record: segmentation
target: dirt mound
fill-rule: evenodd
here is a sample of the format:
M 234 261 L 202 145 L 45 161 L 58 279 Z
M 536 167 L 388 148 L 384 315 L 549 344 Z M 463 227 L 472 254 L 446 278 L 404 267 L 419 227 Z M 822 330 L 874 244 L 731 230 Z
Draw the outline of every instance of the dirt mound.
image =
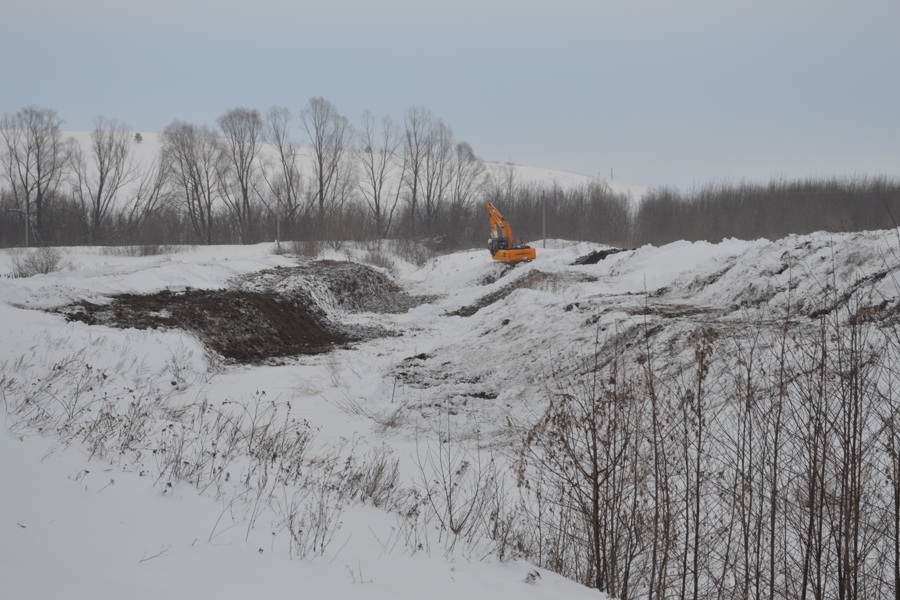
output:
M 431 297 L 408 295 L 388 276 L 366 265 L 344 261 L 320 260 L 305 262 L 295 267 L 284 267 L 262 271 L 244 277 L 234 282 L 237 289 L 264 293 L 270 292 L 285 295 L 292 295 L 300 291 L 310 294 L 319 305 L 331 310 L 338 309 L 354 312 L 403 313 L 416 306 L 431 301 Z
M 572 264 L 573 266 L 580 265 L 586 265 L 595 264 L 611 255 L 631 250 L 628 249 L 610 248 L 609 249 L 597 250 L 577 258 Z
M 585 282 L 596 281 L 596 277 L 559 273 L 550 273 L 537 270 L 533 270 L 512 282 L 480 298 L 474 303 L 446 313 L 447 316 L 455 316 L 468 317 L 473 315 L 482 309 L 504 299 L 517 289 L 539 289 L 550 291 L 559 286 L 565 286 L 575 282 Z
M 145 329 L 163 327 L 177 327 L 194 333 L 208 346 L 226 358 L 245 363 L 255 363 L 271 357 L 318 354 L 329 351 L 335 346 L 363 339 L 362 332 L 351 332 L 329 321 L 311 299 L 300 294 L 289 296 L 222 290 L 189 290 L 178 293 L 166 291 L 144 296 L 129 294 L 114 296 L 110 304 L 104 305 L 82 302 L 63 310 L 69 320 L 127 328 Z
M 484 277 L 478 284 L 484 286 L 495 283 L 516 267 L 522 263 L 501 263 L 495 266 L 495 270 Z
M 334 261 L 312 261 L 299 266 L 266 270 L 234 280 L 227 290 L 189 290 L 182 292 L 164 291 L 147 295 L 122 294 L 113 296 L 109 304 L 95 304 L 84 301 L 59 309 L 69 320 L 125 328 L 143 329 L 165 327 L 180 328 L 194 333 L 209 347 L 227 359 L 245 363 L 258 363 L 270 358 L 323 353 L 343 344 L 395 334 L 381 327 L 339 324 L 334 317 L 334 311 L 398 313 L 431 299 L 408 295 L 388 277 L 366 265 Z

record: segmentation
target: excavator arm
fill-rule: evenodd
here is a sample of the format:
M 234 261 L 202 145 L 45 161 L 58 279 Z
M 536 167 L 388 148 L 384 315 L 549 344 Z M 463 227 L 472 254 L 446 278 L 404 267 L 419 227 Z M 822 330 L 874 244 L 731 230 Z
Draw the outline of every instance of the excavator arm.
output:
M 488 248 L 494 260 L 509 263 L 534 260 L 536 256 L 536 250 L 526 245 L 514 246 L 511 227 L 499 211 L 488 201 L 487 208 L 490 220 L 491 236 L 488 242 Z
M 512 244 L 512 234 L 511 227 L 499 211 L 495 208 L 491 202 L 487 202 L 487 209 L 489 214 L 492 238 L 505 238 L 510 246 Z

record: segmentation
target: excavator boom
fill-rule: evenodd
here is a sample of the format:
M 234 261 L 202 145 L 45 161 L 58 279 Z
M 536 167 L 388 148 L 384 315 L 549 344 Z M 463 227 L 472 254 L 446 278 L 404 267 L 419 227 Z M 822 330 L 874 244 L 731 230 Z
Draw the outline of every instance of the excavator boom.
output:
M 526 245 L 514 245 L 511 227 L 499 211 L 495 208 L 491 202 L 487 202 L 487 208 L 490 220 L 491 234 L 488 244 L 488 248 L 494 260 L 509 263 L 534 260 L 536 256 L 536 250 Z

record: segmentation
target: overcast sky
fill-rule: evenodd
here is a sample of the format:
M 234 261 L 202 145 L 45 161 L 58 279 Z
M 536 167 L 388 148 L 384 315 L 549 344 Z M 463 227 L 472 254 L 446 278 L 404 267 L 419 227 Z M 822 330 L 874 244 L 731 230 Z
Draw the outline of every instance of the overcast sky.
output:
M 120 119 L 137 131 L 160 131 L 174 119 L 211 124 L 229 108 L 288 106 L 296 115 L 311 97 L 324 96 L 355 124 L 364 110 L 401 119 L 406 108 L 423 105 L 443 120 L 484 159 L 598 175 L 650 186 L 673 185 L 683 188 L 708 181 L 861 174 L 900 175 L 900 2 L 896 0 L 614 0 L 315 0 L 0 0 L 0 114 L 32 105 L 56 109 L 68 130 L 88 130 L 96 116 Z

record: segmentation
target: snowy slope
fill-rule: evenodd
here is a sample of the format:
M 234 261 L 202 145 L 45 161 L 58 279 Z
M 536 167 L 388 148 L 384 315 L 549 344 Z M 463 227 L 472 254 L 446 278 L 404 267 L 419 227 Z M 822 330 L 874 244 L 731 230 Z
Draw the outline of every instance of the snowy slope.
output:
M 551 369 L 589 350 L 598 331 L 623 330 L 649 320 L 662 326 L 673 353 L 691 351 L 674 343 L 701 324 L 738 330 L 749 312 L 777 311 L 804 303 L 825 289 L 842 290 L 864 281 L 877 304 L 895 306 L 900 298 L 896 232 L 798 235 L 775 242 L 726 240 L 718 244 L 681 242 L 615 254 L 594 265 L 573 266 L 574 259 L 596 248 L 586 243 L 536 242 L 538 260 L 504 273 L 483 249 L 438 257 L 419 268 L 395 258 L 396 282 L 409 292 L 435 298 L 403 314 L 347 314 L 348 320 L 381 325 L 400 334 L 270 366 L 229 365 L 210 353 L 196 336 L 177 330 L 124 330 L 66 322 L 61 315 L 42 311 L 80 300 L 103 302 L 110 294 L 225 287 L 234 277 L 293 263 L 290 257 L 272 255 L 269 245 L 186 249 L 172 255 L 140 258 L 111 256 L 91 248 L 68 249 L 72 269 L 25 279 L 10 279 L 8 262 L 0 254 L 0 384 L 5 428 L 0 433 L 0 516 L 0 577 L 6 598 L 42 598 L 59 595 L 78 598 L 159 597 L 244 597 L 264 591 L 270 597 L 305 595 L 357 598 L 596 598 L 598 593 L 543 570 L 537 579 L 526 562 L 499 560 L 488 542 L 449 544 L 436 530 L 411 533 L 394 513 L 352 500 L 333 513 L 333 529 L 323 550 L 300 561 L 274 509 L 261 510 L 255 521 L 245 515 L 255 505 L 240 496 L 237 482 L 201 490 L 189 483 L 156 478 L 160 457 L 131 450 L 90 458 L 95 450 L 64 432 L 39 431 L 13 412 L 23 390 L 47 385 L 63 411 L 78 412 L 71 399 L 139 398 L 167 414 L 202 406 L 223 414 L 271 404 L 279 417 L 308 421 L 320 456 L 359 458 L 384 449 L 399 460 L 403 484 L 416 483 L 424 441 L 436 431 L 502 449 L 509 440 L 505 423 L 533 419 L 544 405 L 544 382 Z M 326 258 L 361 259 L 363 251 L 349 249 Z M 249 473 L 242 458 L 228 468 Z M 53 375 L 73 368 L 71 378 Z
M 577 188 L 600 182 L 608 187 L 611 191 L 629 196 L 632 200 L 639 201 L 647 191 L 646 187 L 603 178 L 537 167 L 487 162 L 485 166 L 494 181 L 503 182 L 508 181 L 511 176 L 516 183 L 527 186 L 532 185 L 557 186 L 563 189 Z
M 614 192 L 624 194 L 638 201 L 648 189 L 641 186 L 578 174 L 536 167 L 485 162 L 486 173 L 496 182 L 507 182 L 511 176 L 516 184 L 521 185 L 536 184 L 550 186 L 556 185 L 564 189 L 576 188 L 598 182 L 605 184 Z M 130 145 L 134 164 L 146 170 L 156 158 L 161 146 L 161 137 L 159 133 L 149 132 L 141 132 L 142 139 L 140 143 L 132 141 Z M 91 132 L 83 131 L 64 132 L 64 137 L 74 140 L 89 160 L 90 156 Z M 311 149 L 302 146 L 299 150 L 301 173 L 305 178 L 310 175 L 312 162 Z M 262 156 L 264 160 L 274 159 L 275 151 L 270 145 L 263 145 Z M 122 190 L 122 197 L 128 197 L 129 187 Z

